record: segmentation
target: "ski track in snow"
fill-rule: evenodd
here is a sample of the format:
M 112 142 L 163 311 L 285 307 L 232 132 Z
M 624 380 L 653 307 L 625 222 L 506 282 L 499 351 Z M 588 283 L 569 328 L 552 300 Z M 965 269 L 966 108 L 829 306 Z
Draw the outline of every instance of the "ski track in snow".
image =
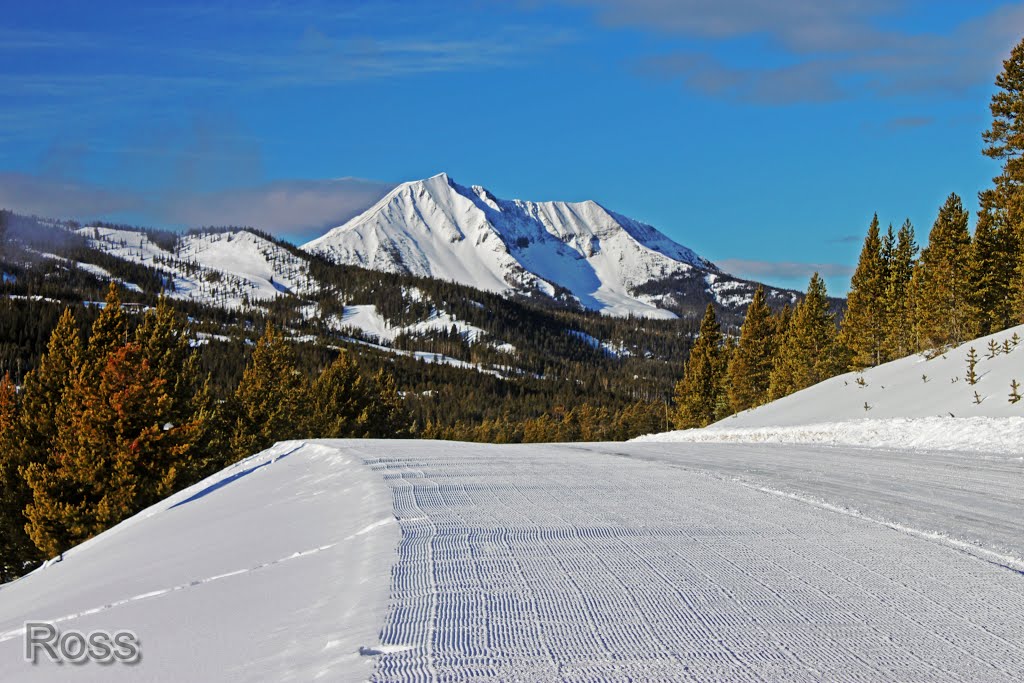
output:
M 650 455 L 653 444 L 509 447 L 409 443 L 383 448 L 354 447 L 390 486 L 403 535 L 392 577 L 391 604 L 373 681 L 492 680 L 553 681 L 630 680 L 891 680 L 1014 681 L 1024 676 L 1024 576 L 921 531 L 882 522 L 782 490 L 718 476 L 713 467 L 692 470 Z
M 338 543 L 332 543 L 303 551 L 299 551 L 273 561 L 262 563 L 253 567 L 245 568 L 187 582 L 168 588 L 158 589 L 143 593 L 134 596 L 70 614 L 42 620 L 55 624 L 61 623 L 88 616 L 136 602 L 163 596 L 179 591 L 189 589 L 224 579 L 239 576 L 271 567 L 296 559 L 308 556 L 334 548 Z M 22 628 L 0 633 L 0 642 L 4 642 L 13 638 L 21 637 L 26 630 Z M 350 540 L 356 536 L 361 535 L 380 525 L 377 523 L 343 540 Z

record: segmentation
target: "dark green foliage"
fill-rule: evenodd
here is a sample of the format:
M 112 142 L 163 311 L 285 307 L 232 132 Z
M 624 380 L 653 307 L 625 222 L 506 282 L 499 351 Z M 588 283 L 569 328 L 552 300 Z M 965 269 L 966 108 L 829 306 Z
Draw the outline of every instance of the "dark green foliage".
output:
M 978 378 L 976 371 L 976 367 L 978 362 L 978 356 L 975 348 L 971 347 L 968 352 L 967 359 L 967 372 L 965 377 L 968 384 L 973 386 L 973 385 L 977 384 Z
M 764 298 L 763 289 L 758 288 L 748 309 L 740 334 L 739 340 L 728 365 L 728 395 L 732 411 L 737 412 L 749 409 L 767 401 L 772 367 L 777 345 L 776 322 L 773 318 Z
M 299 369 L 293 347 L 272 325 L 268 325 L 263 336 L 258 341 L 234 395 L 236 423 L 230 445 L 236 460 L 269 447 L 278 441 L 310 437 L 309 405 L 310 391 L 307 376 Z
M 726 369 L 722 348 L 722 336 L 713 306 L 708 304 L 696 342 L 693 347 L 685 367 L 683 378 L 677 384 L 674 395 L 674 402 L 676 406 L 676 427 L 682 429 L 707 426 L 721 413 L 720 405 L 723 395 L 723 381 Z
M 409 420 L 392 378 L 380 371 L 371 379 L 360 374 L 358 367 L 348 353 L 342 352 L 315 380 L 312 387 L 313 424 L 310 432 L 321 438 L 396 438 L 409 435 Z
M 834 314 L 830 312 L 825 284 L 818 274 L 814 273 L 809 283 L 806 296 L 796 307 L 784 338 L 780 344 L 770 381 L 769 396 L 773 400 L 808 387 L 841 372 L 845 365 L 845 359 L 838 341 Z
M 8 373 L 0 381 L 0 583 L 8 581 L 22 574 L 30 563 L 43 559 L 25 531 L 26 519 L 22 511 L 30 501 L 30 493 L 20 472 L 25 462 L 21 448 L 22 438 L 15 387 Z
M 855 368 L 862 368 L 881 364 L 885 359 L 887 309 L 887 290 L 889 283 L 889 260 L 894 250 L 891 226 L 886 239 L 885 248 L 880 235 L 878 218 L 876 213 L 869 227 L 855 272 L 852 278 L 847 303 L 847 308 L 842 325 L 842 340 L 852 353 L 851 365 Z
M 912 286 L 916 335 L 919 349 L 936 349 L 961 343 L 971 338 L 974 330 L 971 302 L 970 271 L 970 254 L 971 240 L 968 231 L 968 216 L 958 195 L 951 194 L 941 209 L 930 233 L 928 246 L 923 250 L 914 270 Z
M 987 203 L 995 195 L 981 193 L 982 207 L 978 214 L 978 220 L 971 246 L 969 264 L 969 290 L 976 335 L 986 335 L 1015 324 L 1013 286 L 1019 254 L 1018 236 L 1016 230 L 1008 224 L 1006 212 Z
M 885 295 L 885 334 L 884 353 L 888 360 L 901 358 L 917 350 L 912 315 L 911 286 L 915 261 L 917 256 L 918 247 L 913 226 L 908 218 L 898 232 L 895 246 L 888 261 L 888 278 Z
M 995 214 L 996 222 L 1005 232 L 999 241 L 1011 252 L 1010 262 L 1015 266 L 1009 283 L 1011 313 L 1014 323 L 1024 323 L 1024 227 L 1024 39 L 1012 49 L 995 81 L 997 91 L 993 94 L 990 104 L 993 125 L 983 135 L 985 155 L 1002 162 L 1001 173 L 993 179 L 993 188 L 984 191 L 979 196 L 981 206 Z M 1005 274 L 1000 268 L 995 287 L 1002 288 Z M 999 325 L 997 321 L 989 325 Z

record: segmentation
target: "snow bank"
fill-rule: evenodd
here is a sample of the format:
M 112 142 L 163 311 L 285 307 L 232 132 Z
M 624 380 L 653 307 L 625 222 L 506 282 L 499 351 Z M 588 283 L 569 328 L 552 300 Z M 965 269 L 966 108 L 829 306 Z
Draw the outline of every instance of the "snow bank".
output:
M 856 446 L 887 449 L 950 450 L 1013 454 L 1024 453 L 1024 417 L 998 418 L 981 417 L 949 418 L 950 417 L 869 419 L 799 425 L 758 427 L 714 427 L 664 433 L 638 437 L 637 442 L 711 442 L 820 444 L 834 446 Z
M 1024 393 L 1024 326 L 1018 326 L 968 342 L 932 358 L 918 354 L 859 372 L 846 373 L 760 407 L 740 413 L 701 430 L 690 430 L 640 437 L 643 441 L 811 443 L 915 449 L 985 451 L 1024 455 L 1024 400 L 1012 404 L 1009 399 L 1011 381 L 1016 379 Z M 967 356 L 972 347 L 977 352 L 976 383 L 969 384 Z M 991 356 L 989 342 L 997 344 L 1000 352 Z M 1019 341 L 1013 345 L 1014 334 Z
M 64 558 L 0 588 L 0 680 L 89 681 L 152 680 L 181 681 L 220 680 L 366 680 L 372 672 L 373 658 L 360 655 L 360 649 L 378 646 L 378 630 L 387 612 L 390 570 L 400 538 L 387 486 L 358 459 L 329 443 L 285 442 L 236 464 L 146 510 L 64 554 Z M 24 621 L 52 621 L 60 630 L 133 630 L 141 641 L 142 659 L 136 666 L 59 666 L 46 660 L 34 667 L 22 659 Z

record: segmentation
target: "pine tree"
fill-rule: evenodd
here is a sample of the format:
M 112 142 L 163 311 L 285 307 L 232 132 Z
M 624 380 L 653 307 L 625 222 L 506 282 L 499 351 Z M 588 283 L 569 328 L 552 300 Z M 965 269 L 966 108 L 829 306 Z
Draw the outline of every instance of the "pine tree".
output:
M 722 362 L 722 336 L 712 303 L 708 305 L 701 323 L 697 339 L 690 353 L 682 379 L 676 384 L 674 398 L 676 406 L 676 427 L 682 429 L 705 426 L 714 421 L 722 387 L 722 380 L 725 368 Z
M 899 230 L 895 246 L 889 260 L 888 277 L 885 296 L 885 354 L 888 359 L 898 359 L 913 353 L 916 349 L 914 330 L 912 325 L 907 322 L 911 319 L 912 301 L 911 283 L 918 247 L 916 243 L 914 228 L 908 218 Z
M 739 341 L 728 366 L 729 388 L 728 397 L 733 411 L 738 412 L 760 405 L 767 401 L 771 370 L 775 353 L 776 339 L 776 324 L 772 317 L 771 311 L 766 302 L 763 287 L 758 287 L 748 308 L 740 333 Z
M 335 438 L 364 436 L 366 429 L 367 409 L 370 399 L 366 382 L 360 375 L 357 367 L 346 352 L 341 352 L 331 365 L 321 372 L 313 384 L 312 393 L 315 427 L 312 431 L 318 438 Z
M 96 374 L 83 371 L 65 394 L 57 415 L 58 434 L 50 462 L 31 464 L 24 472 L 34 497 L 26 512 L 29 534 L 37 546 L 46 553 L 55 554 L 98 533 L 172 493 L 191 479 L 193 453 L 197 450 L 198 425 L 192 420 L 176 423 L 178 409 L 169 384 L 161 371 L 150 364 L 138 342 L 129 342 L 110 352 Z
M 969 265 L 969 276 L 972 311 L 975 321 L 975 332 L 979 335 L 986 335 L 1014 324 L 1012 289 L 1018 251 L 1017 236 L 1011 226 L 1005 223 L 1005 213 L 988 204 L 993 195 L 982 192 L 980 196 L 983 205 L 978 214 L 978 220 L 971 246 Z
M 857 369 L 881 364 L 885 359 L 884 353 L 886 322 L 886 293 L 889 268 L 880 235 L 878 217 L 875 213 L 868 230 L 857 267 L 852 279 L 847 301 L 847 309 L 842 324 L 842 340 L 852 353 L 852 365 Z M 891 226 L 887 237 L 888 251 L 892 252 L 891 239 Z
M 102 311 L 92 325 L 85 351 L 85 358 L 87 365 L 92 365 L 87 370 L 99 371 L 105 365 L 107 355 L 113 352 L 129 341 L 129 324 L 127 316 L 122 307 L 116 283 L 110 282 Z
M 774 326 L 774 331 L 775 347 L 777 351 L 788 332 L 792 319 L 793 309 L 788 302 L 773 318 Z
M 990 109 L 993 119 L 991 128 L 982 134 L 985 144 L 984 154 L 1003 163 L 1001 173 L 993 179 L 994 187 L 981 193 L 980 205 L 995 209 L 999 221 L 1011 234 L 1003 235 L 1012 252 L 1012 261 L 1016 266 L 1011 282 L 1013 312 L 1016 323 L 1024 323 L 1024 241 L 1024 39 L 1012 49 L 995 81 L 997 89 L 990 102 Z
M 806 296 L 797 306 L 779 349 L 770 379 L 769 398 L 773 400 L 810 386 L 837 374 L 843 369 L 844 361 L 839 346 L 834 314 L 830 312 L 825 282 L 815 272 L 809 283 Z
M 20 449 L 24 464 L 41 463 L 47 460 L 57 435 L 56 414 L 65 393 L 75 380 L 81 368 L 83 353 L 83 347 L 77 323 L 69 308 L 65 309 L 50 336 L 46 352 L 35 369 L 26 375 L 22 392 L 21 429 Z
M 402 438 L 410 436 L 410 428 L 411 422 L 393 376 L 380 369 L 375 373 L 371 386 L 371 394 L 367 407 L 364 411 L 366 429 L 365 436 L 373 438 Z
M 967 372 L 965 377 L 968 384 L 973 386 L 973 385 L 977 384 L 978 378 L 976 368 L 978 362 L 978 358 L 976 350 L 974 347 L 970 347 L 966 358 L 967 364 Z
M 23 574 L 28 564 L 42 559 L 25 531 L 26 519 L 23 512 L 31 497 L 19 471 L 24 463 L 21 447 L 21 425 L 18 413 L 17 397 L 14 384 L 7 372 L 0 382 L 0 584 Z
M 935 349 L 962 343 L 973 336 L 969 259 L 971 242 L 968 230 L 968 216 L 958 195 L 951 194 L 941 209 L 930 233 L 928 246 L 923 250 L 914 270 L 913 279 L 915 329 L 920 349 Z
M 265 333 L 258 342 L 234 395 L 236 422 L 231 441 L 231 448 L 235 457 L 239 459 L 271 446 L 277 441 L 308 437 L 309 431 L 308 381 L 297 366 L 294 349 L 273 326 L 268 324 Z

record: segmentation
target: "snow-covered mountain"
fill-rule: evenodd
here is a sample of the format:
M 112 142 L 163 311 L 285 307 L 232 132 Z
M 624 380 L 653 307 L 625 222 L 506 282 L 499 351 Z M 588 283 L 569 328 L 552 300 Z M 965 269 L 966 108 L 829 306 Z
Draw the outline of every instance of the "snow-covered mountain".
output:
M 665 292 L 638 293 L 637 289 L 654 282 L 683 278 L 700 280 L 700 293 L 725 305 L 744 305 L 754 286 L 721 273 L 715 265 L 649 226 L 609 210 L 595 202 L 537 202 L 498 199 L 482 186 L 465 187 L 444 174 L 399 185 L 366 212 L 301 247 L 334 261 L 379 270 L 437 278 L 499 293 L 542 294 L 557 298 L 567 292 L 587 308 L 618 316 L 675 317 L 663 300 Z
M 146 232 L 103 227 L 85 227 L 76 231 L 92 247 L 117 257 L 153 268 L 164 273 L 170 296 L 233 308 L 274 298 L 284 292 L 302 296 L 314 293 L 319 286 L 310 275 L 308 261 L 301 255 L 297 256 L 275 242 L 248 230 L 216 231 L 189 233 L 178 236 L 172 244 L 157 244 Z

